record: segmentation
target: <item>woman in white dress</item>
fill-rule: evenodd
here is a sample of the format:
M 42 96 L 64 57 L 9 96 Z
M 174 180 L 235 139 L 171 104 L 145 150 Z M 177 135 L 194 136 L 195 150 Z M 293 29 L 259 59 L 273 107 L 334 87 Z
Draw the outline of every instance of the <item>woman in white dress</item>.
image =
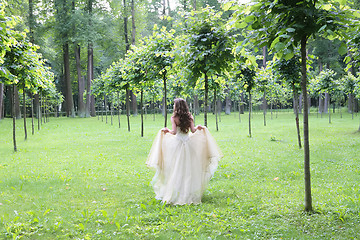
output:
M 216 142 L 206 127 L 199 125 L 195 127 L 193 118 L 184 99 L 178 98 L 174 100 L 174 111 L 171 119 L 172 129 L 164 128 L 159 131 L 154 141 L 146 163 L 149 168 L 155 169 L 156 173 L 152 182 L 157 199 L 168 204 L 178 205 L 191 204 L 199 204 L 205 189 L 216 169 L 219 161 L 223 155 Z

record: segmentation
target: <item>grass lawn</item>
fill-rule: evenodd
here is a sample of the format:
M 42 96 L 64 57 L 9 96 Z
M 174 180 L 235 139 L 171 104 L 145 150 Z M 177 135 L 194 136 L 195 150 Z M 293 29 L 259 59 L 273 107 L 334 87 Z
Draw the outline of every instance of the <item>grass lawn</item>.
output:
M 150 183 L 154 173 L 144 165 L 153 140 L 158 130 L 162 127 L 163 118 L 158 114 L 155 122 L 150 114 L 145 121 L 145 136 L 140 138 L 140 116 L 131 117 L 131 132 L 128 133 L 124 115 L 119 129 L 114 117 L 114 125 L 94 118 L 83 119 L 53 118 L 33 135 L 29 132 L 27 141 L 23 140 L 22 120 L 17 120 L 18 152 L 14 153 L 12 143 L 12 120 L 0 120 L 0 239 L 99 239 L 332 239 L 360 239 L 360 149 L 359 116 L 352 119 L 350 114 L 344 114 L 342 119 L 338 114 L 332 114 L 332 124 L 328 123 L 327 114 L 321 118 L 314 113 L 310 114 L 310 155 L 314 214 L 303 213 L 304 186 L 303 173 L 303 150 L 298 149 L 294 116 L 290 113 L 282 112 L 270 119 L 270 112 L 267 116 L 267 126 L 263 126 L 263 117 L 261 113 L 254 114 L 252 126 L 252 138 L 248 137 L 247 115 L 243 115 L 240 123 L 237 114 L 221 116 L 220 130 L 216 133 L 214 115 L 209 116 L 209 128 L 225 155 L 204 196 L 202 205 L 168 206 L 154 199 L 154 193 Z M 196 116 L 196 124 L 202 124 L 202 116 Z

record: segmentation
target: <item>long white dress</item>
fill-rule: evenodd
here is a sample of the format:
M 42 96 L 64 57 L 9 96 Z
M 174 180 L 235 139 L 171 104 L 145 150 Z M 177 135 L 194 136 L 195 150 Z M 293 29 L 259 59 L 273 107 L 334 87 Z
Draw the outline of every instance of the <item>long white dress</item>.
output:
M 207 128 L 198 130 L 194 133 L 183 133 L 178 126 L 176 135 L 168 133 L 166 134 L 160 130 L 155 138 L 146 163 L 148 167 L 154 169 L 156 172 L 152 182 L 157 199 L 168 204 L 178 205 L 191 204 L 197 204 L 201 203 L 201 199 L 208 183 L 212 177 L 218 165 L 219 160 L 223 157 L 223 155 L 215 140 L 212 136 Z

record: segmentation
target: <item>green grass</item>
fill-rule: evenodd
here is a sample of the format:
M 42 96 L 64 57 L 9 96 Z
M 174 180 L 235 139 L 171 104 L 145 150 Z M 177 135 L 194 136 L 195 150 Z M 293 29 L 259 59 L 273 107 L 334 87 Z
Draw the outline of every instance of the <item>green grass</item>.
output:
M 210 115 L 209 128 L 225 155 L 206 192 L 201 205 L 179 206 L 167 206 L 156 200 L 150 183 L 154 173 L 146 168 L 145 162 L 153 140 L 157 132 L 162 126 L 163 118 L 157 114 L 155 123 L 149 115 L 145 123 L 145 136 L 140 138 L 140 116 L 131 118 L 132 131 L 128 133 L 124 115 L 119 130 L 115 118 L 113 126 L 95 118 L 81 119 L 53 118 L 32 136 L 30 131 L 27 142 L 23 140 L 22 120 L 17 120 L 18 152 L 14 153 L 12 143 L 12 123 L 10 119 L 0 120 L 0 239 L 98 239 L 313 239 L 360 239 L 360 134 L 356 131 L 359 126 L 358 116 L 354 119 L 347 113 L 342 118 L 337 114 L 332 116 L 332 124 L 328 123 L 327 114 L 321 118 L 312 113 L 310 117 L 310 139 L 312 187 L 314 214 L 303 213 L 304 186 L 303 173 L 303 150 L 298 149 L 294 117 L 291 113 L 281 112 L 271 120 L 268 112 L 267 126 L 263 126 L 262 113 L 253 114 L 253 138 L 248 138 L 247 115 L 242 115 L 242 123 L 238 119 L 238 115 L 221 116 L 220 131 L 215 131 L 214 115 Z M 197 125 L 202 123 L 202 117 L 196 116 Z

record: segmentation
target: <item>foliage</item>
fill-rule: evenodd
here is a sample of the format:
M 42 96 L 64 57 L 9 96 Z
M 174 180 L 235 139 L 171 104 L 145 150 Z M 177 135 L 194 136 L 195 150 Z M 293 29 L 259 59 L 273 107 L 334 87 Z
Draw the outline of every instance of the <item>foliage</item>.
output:
M 186 20 L 185 24 L 179 23 L 185 33 L 182 37 L 182 53 L 177 55 L 177 60 L 181 61 L 183 66 L 189 69 L 191 74 L 188 79 L 190 84 L 194 86 L 199 78 L 206 74 L 210 75 L 216 73 L 221 74 L 228 69 L 231 62 L 234 58 L 232 51 L 232 49 L 234 42 L 234 36 L 233 29 L 225 29 L 224 22 L 221 17 L 222 12 L 216 12 L 209 7 L 206 7 L 200 11 L 188 13 L 184 17 Z
M 279 112 L 276 120 L 269 121 L 266 127 L 262 126 L 262 116 L 258 113 L 253 114 L 253 123 L 258 133 L 250 140 L 246 135 L 246 125 L 235 120 L 233 115 L 221 115 L 221 132 L 215 132 L 214 127 L 208 126 L 225 156 L 204 194 L 202 205 L 174 206 L 165 205 L 154 199 L 154 193 L 150 183 L 154 173 L 145 167 L 144 163 L 157 132 L 163 126 L 161 121 L 154 122 L 149 116 L 145 122 L 146 136 L 141 139 L 135 131 L 131 132 L 103 123 L 95 118 L 80 119 L 52 118 L 43 128 L 42 134 L 35 134 L 30 141 L 24 142 L 15 155 L 11 150 L 10 135 L 11 122 L 8 118 L 1 122 L 0 133 L 0 188 L 2 192 L 0 203 L 0 239 L 21 239 L 148 239 L 165 238 L 204 239 L 209 238 L 238 239 L 329 239 L 334 238 L 345 239 L 358 238 L 360 230 L 358 183 L 360 179 L 358 164 L 359 134 L 353 133 L 359 122 L 347 114 L 334 116 L 332 125 L 327 125 L 324 119 L 317 118 L 315 113 L 311 119 L 313 159 L 313 175 L 316 198 L 314 202 L 315 214 L 302 214 L 301 192 L 303 181 L 300 154 L 293 131 L 293 112 Z M 135 129 L 140 126 L 140 117 L 131 117 Z M 209 115 L 211 122 L 215 116 Z M 19 138 L 24 135 L 19 130 Z

